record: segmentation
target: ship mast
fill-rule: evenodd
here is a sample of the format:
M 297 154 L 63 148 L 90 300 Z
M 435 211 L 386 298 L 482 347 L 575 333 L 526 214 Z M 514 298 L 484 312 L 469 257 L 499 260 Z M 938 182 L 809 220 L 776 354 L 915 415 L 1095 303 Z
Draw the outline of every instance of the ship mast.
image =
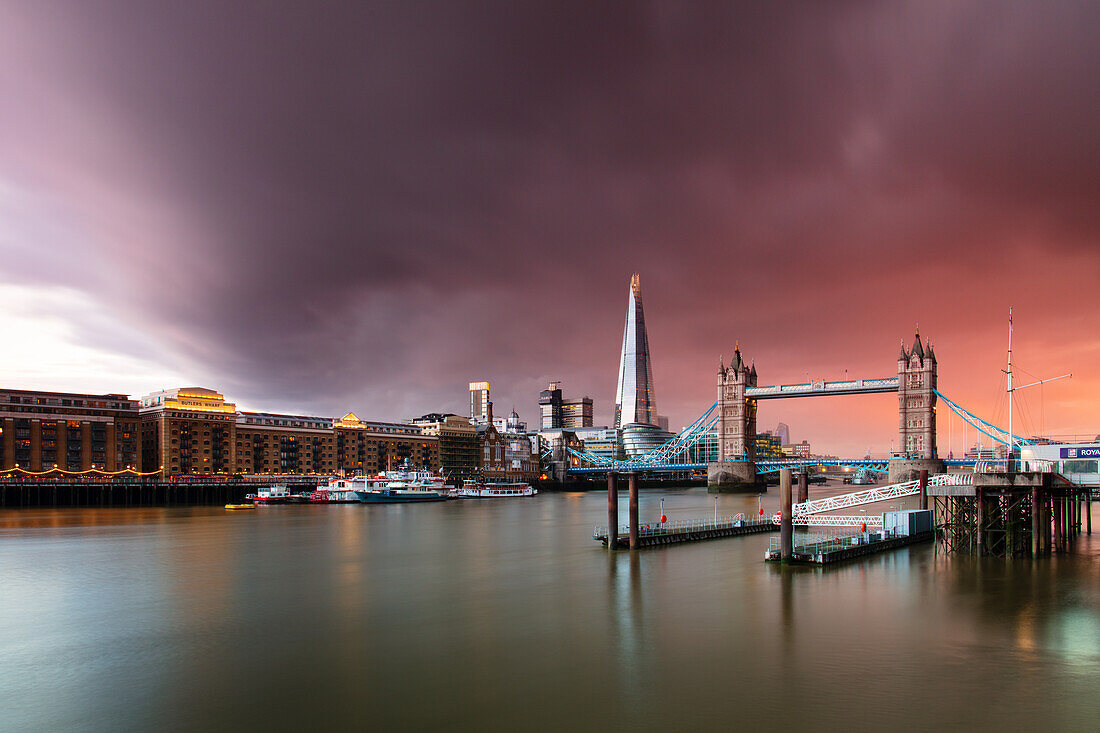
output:
M 1007 380 L 1008 412 L 1008 418 L 1009 448 L 1007 457 L 1010 462 L 1014 457 L 1013 409 L 1013 401 L 1014 397 L 1013 390 L 1012 353 L 1012 333 L 1013 329 L 1012 316 L 1012 308 L 1010 305 L 1008 324 Z
M 1020 389 L 1024 389 L 1060 379 L 1072 377 L 1072 373 L 1066 374 L 1051 378 L 1039 380 L 1016 388 L 1013 383 L 1012 358 L 1012 334 L 1013 330 L 1012 313 L 1012 306 L 1009 311 L 1007 375 L 1008 413 L 1008 460 L 1012 461 L 1014 457 L 1015 437 L 1013 431 L 1013 406 L 1014 392 Z

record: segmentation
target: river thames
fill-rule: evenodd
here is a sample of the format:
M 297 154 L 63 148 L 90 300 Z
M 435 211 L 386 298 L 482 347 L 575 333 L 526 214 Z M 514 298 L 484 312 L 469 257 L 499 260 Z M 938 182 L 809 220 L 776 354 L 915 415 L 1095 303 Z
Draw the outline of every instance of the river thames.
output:
M 0 511 L 0 729 L 14 731 L 411 729 L 416 730 L 767 730 L 1096 730 L 1100 722 L 1100 536 L 1082 536 L 1075 555 L 1009 562 L 942 556 L 929 543 L 826 568 L 783 568 L 762 562 L 770 534 L 611 554 L 590 539 L 594 525 L 606 522 L 605 493 L 543 493 L 535 498 L 379 506 L 281 506 L 234 513 L 216 507 Z M 701 488 L 641 490 L 641 521 L 656 521 L 662 496 L 670 519 L 712 516 L 715 499 Z M 720 513 L 757 512 L 756 496 L 721 495 Z M 773 489 L 762 506 L 774 512 L 778 492 Z

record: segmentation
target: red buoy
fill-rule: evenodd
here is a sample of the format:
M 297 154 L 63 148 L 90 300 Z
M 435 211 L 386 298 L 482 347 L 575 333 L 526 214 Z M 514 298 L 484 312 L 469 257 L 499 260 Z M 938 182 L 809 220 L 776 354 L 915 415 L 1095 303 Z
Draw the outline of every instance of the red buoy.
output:
M 668 520 L 667 519 L 666 515 L 662 514 L 660 518 L 660 522 L 663 523 L 664 523 Z

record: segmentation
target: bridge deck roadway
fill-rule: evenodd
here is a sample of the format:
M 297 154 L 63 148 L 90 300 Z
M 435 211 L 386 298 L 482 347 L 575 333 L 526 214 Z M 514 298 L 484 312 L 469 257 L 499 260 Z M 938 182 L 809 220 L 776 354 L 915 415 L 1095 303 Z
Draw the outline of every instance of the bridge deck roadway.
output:
M 746 388 L 744 396 L 759 400 L 836 395 L 866 394 L 896 392 L 899 388 L 899 381 L 897 377 L 889 378 L 849 380 L 832 382 L 818 381 L 801 384 L 778 385 Z

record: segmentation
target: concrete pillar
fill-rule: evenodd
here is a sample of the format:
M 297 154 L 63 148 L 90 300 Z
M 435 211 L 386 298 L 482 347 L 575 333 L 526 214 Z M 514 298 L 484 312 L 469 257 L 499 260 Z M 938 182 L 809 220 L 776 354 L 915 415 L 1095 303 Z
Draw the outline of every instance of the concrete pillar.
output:
M 613 472 L 608 472 L 608 549 L 612 550 L 616 549 L 618 541 L 618 508 L 617 483 L 617 475 Z
M 922 510 L 928 510 L 928 498 L 927 494 L 928 480 L 928 469 L 921 469 L 919 475 L 920 496 L 919 503 L 919 508 Z
M 797 503 L 806 503 L 808 500 L 808 470 L 804 467 L 799 471 L 798 484 L 798 494 Z
M 1032 557 L 1037 557 L 1042 553 L 1041 536 L 1041 520 L 1040 515 L 1041 509 L 1039 487 L 1033 486 L 1031 492 L 1031 505 Z
M 781 559 L 784 563 L 791 561 L 793 553 L 792 497 L 792 473 L 790 468 L 780 469 L 780 525 Z
M 629 546 L 631 550 L 637 549 L 638 545 L 638 478 L 637 473 L 632 471 L 628 474 L 629 516 Z

